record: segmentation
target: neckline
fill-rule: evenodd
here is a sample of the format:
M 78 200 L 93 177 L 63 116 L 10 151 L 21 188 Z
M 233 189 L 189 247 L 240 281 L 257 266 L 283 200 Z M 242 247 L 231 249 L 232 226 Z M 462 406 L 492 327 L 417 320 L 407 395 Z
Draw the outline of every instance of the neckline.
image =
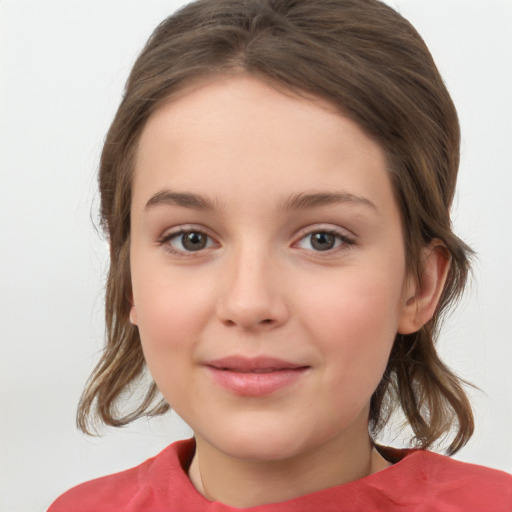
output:
M 327 495 L 334 494 L 346 491 L 347 494 L 353 493 L 358 487 L 371 486 L 377 486 L 381 480 L 386 480 L 393 477 L 394 472 L 403 471 L 404 464 L 411 464 L 426 451 L 418 449 L 403 449 L 379 445 L 375 444 L 375 447 L 385 460 L 391 463 L 389 466 L 381 470 L 350 482 L 345 483 L 299 496 L 283 502 L 270 503 L 247 508 L 246 510 L 265 510 L 260 507 L 273 507 L 272 510 L 277 506 L 283 506 L 287 504 L 299 504 L 314 499 L 323 493 Z M 221 502 L 209 500 L 198 491 L 188 476 L 188 472 L 195 453 L 196 446 L 194 437 L 177 442 L 177 453 L 178 463 L 181 469 L 180 476 L 184 480 L 183 484 L 188 492 L 195 496 L 195 499 L 206 507 L 210 506 L 214 503 L 225 508 L 226 512 L 233 508 Z M 225 509 L 219 508 L 217 512 L 221 512 Z

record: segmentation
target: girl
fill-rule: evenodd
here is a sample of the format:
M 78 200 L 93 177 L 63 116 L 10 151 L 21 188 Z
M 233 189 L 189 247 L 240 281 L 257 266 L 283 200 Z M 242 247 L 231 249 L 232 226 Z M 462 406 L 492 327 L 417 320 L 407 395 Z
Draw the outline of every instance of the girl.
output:
M 505 473 L 458 462 L 429 451 L 454 430 L 445 450 L 452 455 L 465 444 L 473 432 L 473 415 L 460 381 L 440 360 L 433 345 L 441 315 L 461 294 L 468 274 L 470 249 L 452 233 L 449 210 L 453 198 L 459 159 L 459 129 L 455 109 L 426 46 L 411 25 L 387 6 L 375 0 L 198 0 L 159 25 L 135 63 L 122 101 L 104 145 L 99 176 L 102 220 L 110 242 L 111 260 L 106 299 L 107 347 L 81 399 L 77 423 L 88 433 L 94 414 L 108 425 L 122 426 L 141 416 L 162 414 L 172 406 L 194 431 L 194 439 L 176 443 L 136 468 L 80 485 L 59 498 L 49 510 L 103 511 L 228 510 L 247 508 L 263 511 L 308 510 L 512 510 L 512 478 Z M 412 450 L 389 449 L 378 444 L 379 433 L 397 408 L 402 410 L 413 432 Z M 135 411 L 120 413 L 119 400 L 144 374 L 147 366 L 154 382 Z

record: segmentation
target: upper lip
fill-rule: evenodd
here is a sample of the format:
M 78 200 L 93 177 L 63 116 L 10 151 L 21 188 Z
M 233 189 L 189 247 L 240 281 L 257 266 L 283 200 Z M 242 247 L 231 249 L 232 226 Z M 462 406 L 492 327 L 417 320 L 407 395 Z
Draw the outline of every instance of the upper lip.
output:
M 304 368 L 308 367 L 309 365 L 300 364 L 272 357 L 263 356 L 255 357 L 233 356 L 229 356 L 223 358 L 206 361 L 203 365 L 222 370 L 238 371 L 242 372 L 271 371 Z

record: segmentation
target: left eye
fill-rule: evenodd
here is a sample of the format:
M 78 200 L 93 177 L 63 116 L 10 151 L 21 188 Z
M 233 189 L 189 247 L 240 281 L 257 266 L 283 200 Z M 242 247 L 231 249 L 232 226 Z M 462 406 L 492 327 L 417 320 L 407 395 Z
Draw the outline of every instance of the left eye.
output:
M 168 237 L 168 243 L 172 249 L 181 252 L 193 252 L 208 248 L 214 245 L 213 240 L 205 233 L 198 231 L 194 231 L 183 231 L 172 235 Z
M 297 245 L 302 249 L 312 250 L 317 252 L 328 251 L 336 248 L 345 243 L 351 243 L 348 239 L 342 235 L 326 231 L 318 231 L 310 233 L 301 239 Z

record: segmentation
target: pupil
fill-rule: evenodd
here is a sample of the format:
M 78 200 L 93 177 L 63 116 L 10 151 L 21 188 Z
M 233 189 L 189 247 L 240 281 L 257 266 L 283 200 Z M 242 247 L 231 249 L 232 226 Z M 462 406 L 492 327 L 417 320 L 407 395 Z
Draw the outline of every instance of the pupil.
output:
M 335 243 L 335 236 L 329 233 L 319 232 L 311 235 L 311 243 L 313 248 L 317 250 L 322 251 L 328 250 L 333 248 Z
M 206 238 L 203 234 L 195 232 L 192 232 L 182 235 L 182 241 L 183 245 L 187 250 L 192 251 L 196 251 L 202 249 L 206 246 Z

